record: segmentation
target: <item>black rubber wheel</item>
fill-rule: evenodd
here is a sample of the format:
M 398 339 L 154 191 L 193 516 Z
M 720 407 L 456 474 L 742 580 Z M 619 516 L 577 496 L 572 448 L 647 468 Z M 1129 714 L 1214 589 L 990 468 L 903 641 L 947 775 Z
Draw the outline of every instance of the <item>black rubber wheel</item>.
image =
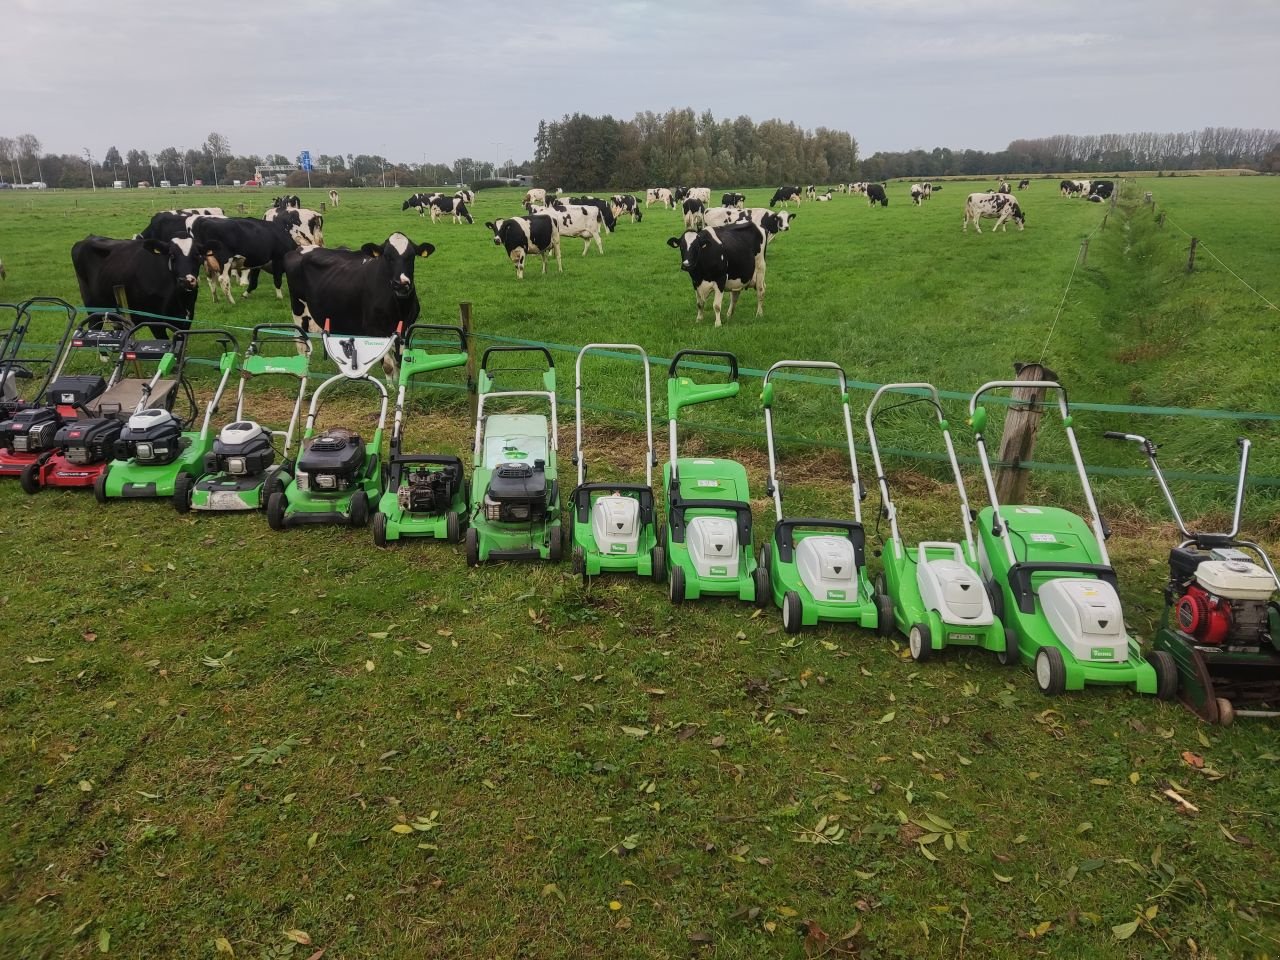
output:
M 772 558 L 771 543 L 766 543 L 760 549 L 758 559 L 758 566 L 763 568 L 769 572 Z
M 474 567 L 478 566 L 480 562 L 479 553 L 479 538 L 478 531 L 474 528 L 468 528 L 465 538 L 465 549 L 467 566 Z
M 586 572 L 585 555 L 585 551 L 583 547 L 579 546 L 575 546 L 572 551 L 572 569 L 574 574 L 581 576 L 584 585 L 589 584 L 589 578 Z
M 449 543 L 457 543 L 462 540 L 461 519 L 457 512 L 450 510 L 446 515 L 446 538 Z
M 192 475 L 184 472 L 178 474 L 175 480 L 174 492 L 172 496 L 172 503 L 176 511 L 182 514 L 190 512 L 193 492 L 196 481 Z
M 1224 698 L 1216 698 L 1216 704 L 1218 712 L 1218 724 L 1224 727 L 1231 726 L 1235 718 L 1235 711 L 1231 702 Z
M 348 522 L 350 526 L 358 528 L 366 526 L 369 520 L 369 499 L 367 493 L 362 489 L 357 489 L 350 498 Z
M 548 560 L 553 563 L 558 563 L 563 558 L 564 534 L 561 528 L 557 526 L 552 528 L 549 536 L 548 551 Z
M 33 462 L 24 467 L 19 477 L 20 488 L 29 495 L 35 495 L 40 491 L 41 487 L 39 476 L 40 462 Z
M 802 599 L 796 591 L 787 591 L 784 595 L 782 607 L 782 619 L 784 631 L 789 634 L 799 634 L 803 625 L 803 606 Z
M 285 495 L 281 490 L 272 493 L 267 502 L 266 512 L 268 524 L 271 529 L 278 531 L 285 529 L 285 514 L 287 503 Z
M 683 568 L 677 565 L 671 569 L 668 582 L 669 592 L 669 599 L 674 604 L 680 604 L 684 602 L 685 598 L 685 573 Z
M 261 494 L 261 503 L 266 504 L 269 500 L 271 495 L 278 491 L 283 491 L 284 487 L 284 483 L 281 478 L 280 471 L 273 471 L 264 482 Z
M 651 552 L 652 579 L 657 583 L 661 583 L 665 581 L 667 577 L 666 560 L 666 555 L 664 547 L 660 545 L 656 545 Z
M 754 603 L 757 607 L 766 608 L 773 603 L 770 575 L 768 569 L 758 565 L 752 575 L 755 591 Z
M 1011 628 L 1005 627 L 1004 631 L 1005 649 L 997 653 L 998 662 L 1006 666 L 1018 666 L 1020 662 L 1020 650 L 1018 637 Z
M 1166 651 L 1161 650 L 1148 653 L 1145 658 L 1154 669 L 1156 676 L 1156 695 L 1158 699 L 1169 700 L 1176 696 L 1179 683 L 1177 665 L 1173 655 Z
M 387 532 L 388 519 L 385 514 L 379 512 L 374 515 L 372 523 L 372 535 L 375 546 L 380 547 L 386 547 L 388 542 L 386 534 Z
M 877 578 L 877 591 L 874 598 L 877 611 L 877 624 L 876 628 L 878 635 L 888 638 L 894 634 L 896 627 L 892 597 L 878 589 L 884 578 Z
M 95 479 L 93 489 L 95 498 L 99 504 L 105 504 L 109 501 L 106 492 L 106 484 L 108 471 L 104 471 Z
M 917 623 L 912 625 L 908 633 L 908 645 L 912 658 L 917 662 L 927 661 L 933 654 L 931 632 L 929 626 L 924 623 Z
M 1061 652 L 1055 647 L 1043 647 L 1036 653 L 1035 664 L 1035 671 L 1037 684 L 1042 693 L 1051 696 L 1059 695 L 1065 690 L 1066 678 L 1065 665 Z
M 987 580 L 984 584 L 987 594 L 993 615 L 998 619 L 1003 620 L 1004 614 L 1004 599 L 1002 590 L 998 582 L 994 580 Z

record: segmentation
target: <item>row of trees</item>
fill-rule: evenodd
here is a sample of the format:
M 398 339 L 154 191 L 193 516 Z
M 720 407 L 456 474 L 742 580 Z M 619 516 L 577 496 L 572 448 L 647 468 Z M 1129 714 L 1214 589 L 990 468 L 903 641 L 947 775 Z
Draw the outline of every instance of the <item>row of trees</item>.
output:
M 227 137 L 213 131 L 200 146 L 192 148 L 166 147 L 160 150 L 128 149 L 123 152 L 113 144 L 97 158 L 88 148 L 81 155 L 43 153 L 41 141 L 32 134 L 0 138 L 0 180 L 21 184 L 36 181 L 60 188 L 87 188 L 92 184 L 110 186 L 112 181 L 122 181 L 131 187 L 141 181 L 183 183 L 200 180 L 209 185 L 252 180 L 257 166 L 299 164 L 301 158 L 282 155 L 234 155 Z M 313 157 L 315 186 L 431 185 L 470 181 L 495 176 L 512 176 L 531 173 L 531 161 L 498 163 L 463 157 L 450 164 L 393 162 L 384 156 L 363 154 L 323 154 Z M 305 172 L 289 176 L 290 186 L 306 185 Z
M 597 117 L 576 113 L 556 121 L 540 121 L 536 135 L 533 168 L 539 183 L 574 190 L 603 190 L 653 184 L 697 183 L 721 185 L 796 182 L 812 183 L 855 179 L 859 145 L 848 132 L 820 127 L 810 132 L 789 122 L 773 119 L 757 123 L 745 115 L 717 121 L 710 110 L 698 115 L 690 108 L 668 110 L 665 114 L 639 113 L 631 120 L 618 120 L 608 115 Z

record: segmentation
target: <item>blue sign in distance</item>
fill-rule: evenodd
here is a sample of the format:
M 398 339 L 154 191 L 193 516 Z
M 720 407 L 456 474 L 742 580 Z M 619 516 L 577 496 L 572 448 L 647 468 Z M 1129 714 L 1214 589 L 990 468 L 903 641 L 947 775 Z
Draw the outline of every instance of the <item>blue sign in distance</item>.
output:
M 308 150 L 304 150 L 300 152 L 300 165 L 302 170 L 306 172 L 311 172 L 313 168 L 312 163 L 311 156 Z

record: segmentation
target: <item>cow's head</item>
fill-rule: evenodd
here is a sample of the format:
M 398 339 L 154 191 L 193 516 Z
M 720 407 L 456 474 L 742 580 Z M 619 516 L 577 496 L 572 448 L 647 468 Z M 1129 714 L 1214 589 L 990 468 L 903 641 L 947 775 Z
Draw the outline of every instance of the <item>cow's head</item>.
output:
M 401 211 L 409 209 L 412 207 L 416 207 L 420 205 L 420 200 L 419 195 L 415 194 L 403 202 Z
M 361 249 L 365 255 L 382 261 L 384 268 L 390 276 L 390 283 L 393 294 L 402 299 L 410 297 L 414 292 L 414 270 L 416 258 L 426 258 L 435 252 L 435 248 L 431 243 L 414 244 L 405 234 L 394 233 L 381 245 L 370 243 L 364 244 Z
M 701 235 L 693 231 L 687 231 L 677 237 L 672 237 L 667 240 L 667 245 L 679 251 L 681 256 L 681 269 L 688 272 L 694 262 L 694 253 L 695 245 Z
M 796 218 L 797 214 L 785 210 L 770 215 L 776 222 L 775 228 L 770 232 L 779 233 L 788 231 L 792 220 Z
M 455 212 L 470 224 L 474 224 L 474 219 L 467 208 L 464 202 L 460 199 L 455 199 Z
M 196 291 L 199 281 L 199 273 L 204 254 L 190 236 L 182 236 L 169 241 L 143 240 L 144 249 L 154 255 L 167 257 L 168 268 L 179 288 L 188 291 Z
M 502 227 L 506 221 L 501 219 L 494 222 L 486 222 L 485 226 L 491 230 L 494 234 L 493 239 L 494 244 L 501 246 L 503 243 L 501 236 Z

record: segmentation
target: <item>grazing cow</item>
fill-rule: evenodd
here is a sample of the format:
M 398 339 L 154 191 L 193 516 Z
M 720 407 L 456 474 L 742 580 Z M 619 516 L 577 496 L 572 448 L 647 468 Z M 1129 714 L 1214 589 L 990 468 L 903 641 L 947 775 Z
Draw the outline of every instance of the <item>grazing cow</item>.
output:
M 920 206 L 926 195 L 923 184 L 919 183 L 915 183 L 910 186 L 910 194 L 913 205 Z
M 635 223 L 642 222 L 643 213 L 638 200 L 634 195 L 627 194 L 625 195 L 615 195 L 611 197 L 611 212 L 616 221 L 626 214 L 630 216 L 631 222 Z
M 722 195 L 722 206 L 741 209 L 745 206 L 745 195 L 734 192 L 729 192 Z
M 536 214 L 531 216 L 502 219 L 484 224 L 494 233 L 493 244 L 504 247 L 510 259 L 515 265 L 517 279 L 523 279 L 526 254 L 537 254 L 541 256 L 544 276 L 547 271 L 547 252 L 553 252 L 557 263 L 558 272 L 563 272 L 559 233 L 555 220 L 547 214 Z
M 879 183 L 867 183 L 865 189 L 865 193 L 868 199 L 869 206 L 873 207 L 878 203 L 883 207 L 887 207 L 889 202 L 883 185 Z
M 724 293 L 730 292 L 730 303 L 727 317 L 732 317 L 740 292 L 747 288 L 755 289 L 757 297 L 757 316 L 763 316 L 766 265 L 765 260 L 766 235 L 762 228 L 753 223 L 740 223 L 719 228 L 708 228 L 696 233 L 689 231 L 678 237 L 669 238 L 667 244 L 681 252 L 681 269 L 688 273 L 694 288 L 698 308 L 696 322 L 702 320 L 703 308 L 708 296 L 713 296 L 713 309 L 716 327 L 721 326 L 721 311 Z
M 1017 201 L 1010 194 L 992 193 L 973 193 L 968 196 L 965 206 L 963 232 L 967 232 L 967 227 L 971 221 L 977 232 L 981 233 L 980 218 L 995 218 L 996 222 L 993 231 L 1003 228 L 1007 233 L 1007 221 L 1011 219 L 1016 222 L 1020 231 L 1024 229 L 1025 217 Z
M 583 256 L 587 254 L 592 241 L 596 243 L 599 253 L 603 255 L 602 232 L 606 227 L 603 218 L 603 211 L 599 208 L 589 204 L 566 203 L 561 200 L 548 207 L 534 207 L 534 214 L 548 216 L 552 218 L 561 237 L 570 236 L 582 238 L 584 242 Z
M 741 209 L 721 206 L 708 209 L 704 217 L 704 228 L 714 228 L 736 223 L 751 222 L 761 227 L 766 233 L 766 245 L 778 233 L 788 231 L 791 222 L 798 215 L 786 210 L 776 212 L 763 208 L 753 208 Z
M 683 201 L 683 213 L 686 230 L 694 230 L 701 229 L 705 213 L 707 208 L 705 202 L 700 199 L 688 198 Z
M 689 196 L 689 188 L 676 185 L 671 191 L 673 206 L 681 202 Z
M 1017 188 L 1020 191 L 1025 189 L 1029 186 L 1030 180 L 1025 178 L 1020 180 L 1019 180 Z
M 711 192 L 710 188 L 704 187 L 693 187 L 686 190 L 685 198 L 690 199 L 694 199 L 702 201 L 704 205 L 710 205 L 711 201 Z
M 853 194 L 864 195 L 866 194 L 867 182 L 854 182 L 850 184 L 850 192 Z
M 1011 193 L 1010 185 L 1007 180 L 1001 180 L 998 185 L 995 192 L 1001 194 L 1007 194 Z
M 568 204 L 593 207 L 599 211 L 602 224 L 607 231 L 611 233 L 616 229 L 617 220 L 610 203 L 602 199 L 587 196 L 569 198 Z
M 420 305 L 413 278 L 416 259 L 429 257 L 436 249 L 429 243 L 416 244 L 402 233 L 392 233 L 383 244 L 366 243 L 357 251 L 308 247 L 290 251 L 284 259 L 289 282 L 293 322 L 303 331 L 322 329 L 327 321 L 331 332 L 359 336 L 388 337 L 401 325 L 406 329 L 419 317 Z M 383 361 L 384 370 L 393 381 L 397 378 L 397 359 L 389 352 Z
M 338 192 L 335 188 L 328 191 L 328 198 L 330 206 L 337 208 L 340 202 L 340 197 Z
M 296 195 L 284 195 L 284 196 L 273 198 L 272 203 L 273 208 L 279 210 L 285 210 L 300 207 L 300 198 Z
M 412 208 L 417 208 L 420 217 L 425 215 L 430 206 L 430 203 L 433 199 L 444 196 L 438 193 L 416 193 L 408 198 L 402 205 L 402 211 Z
M 468 224 L 474 224 L 474 219 L 467 209 L 464 201 L 456 197 L 451 198 L 440 196 L 434 196 L 428 203 L 432 223 L 436 223 L 441 215 L 451 215 L 455 224 L 464 221 Z
M 280 223 L 287 228 L 296 245 L 301 246 L 306 245 L 323 246 L 323 216 L 317 212 L 306 208 L 292 207 L 287 209 L 271 208 L 264 216 L 264 221 Z
M 92 308 L 116 308 L 116 289 L 120 287 L 131 309 L 173 318 L 177 326 L 188 329 L 194 316 L 199 287 L 200 252 L 190 236 L 167 240 L 112 239 L 91 235 L 73 245 L 71 259 L 78 284 L 82 303 Z M 153 327 L 152 332 L 158 337 L 167 337 L 170 333 L 162 327 Z
M 297 247 L 286 223 L 246 218 L 214 218 L 200 217 L 191 222 L 191 234 L 210 268 L 218 273 L 220 286 L 229 303 L 233 303 L 230 278 L 233 270 L 249 269 L 249 282 L 243 296 L 247 297 L 256 289 L 261 269 L 270 269 L 278 298 L 283 299 L 284 256 Z
M 547 201 L 547 191 L 543 188 L 531 188 L 525 193 L 522 203 L 527 210 L 534 205 L 546 205 Z
M 659 203 L 670 209 L 675 207 L 675 200 L 672 191 L 667 188 L 658 187 L 656 188 L 648 188 L 646 192 L 646 209 L 653 203 Z
M 799 186 L 789 185 L 785 185 L 778 188 L 768 204 L 771 208 L 782 202 L 784 206 L 790 202 L 794 202 L 798 205 L 801 200 L 801 192 Z
M 816 196 L 816 186 L 811 184 L 805 187 L 805 194 L 806 198 L 812 201 Z
M 473 205 L 475 201 L 475 192 L 469 189 L 465 189 L 455 192 L 454 199 L 459 200 L 468 205 Z
M 1084 187 L 1084 182 L 1075 180 L 1062 180 L 1060 183 L 1060 194 L 1065 197 L 1076 195 L 1080 195 Z
M 1092 182 L 1090 194 L 1087 199 L 1092 200 L 1102 201 L 1110 198 L 1114 191 L 1114 183 L 1111 181 L 1100 180 Z

